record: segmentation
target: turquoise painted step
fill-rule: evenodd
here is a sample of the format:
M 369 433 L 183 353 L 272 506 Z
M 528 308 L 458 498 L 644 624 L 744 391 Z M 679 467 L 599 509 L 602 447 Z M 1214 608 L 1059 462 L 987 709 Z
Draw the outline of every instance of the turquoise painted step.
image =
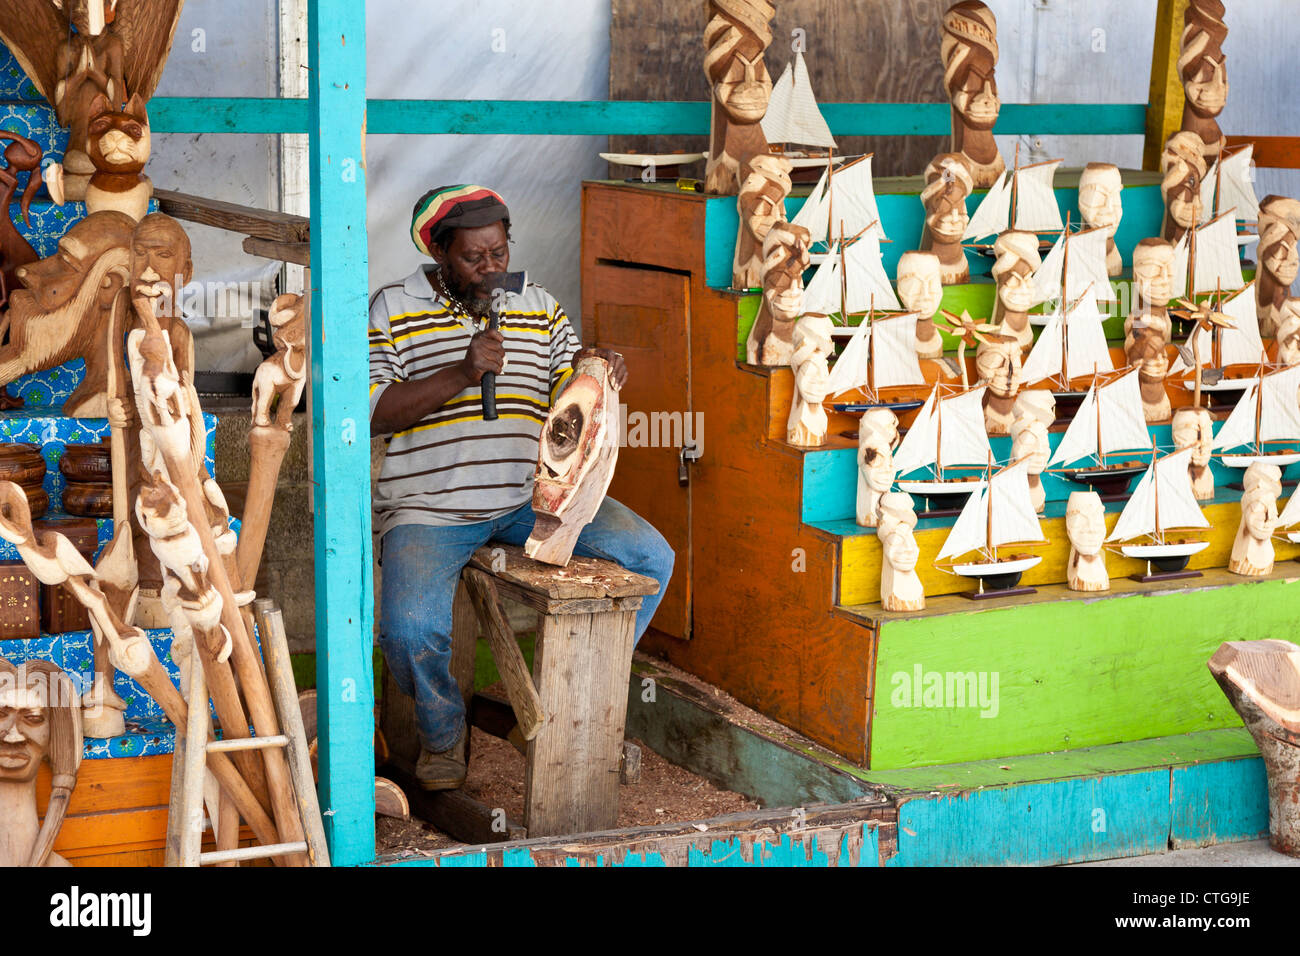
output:
M 856 512 L 857 477 L 855 448 L 841 448 L 806 452 L 804 459 L 802 521 L 829 529 L 828 523 L 854 520 Z M 1224 467 L 1217 458 L 1210 461 L 1216 484 L 1216 501 L 1238 501 L 1241 495 L 1240 489 L 1227 489 L 1229 483 L 1240 485 L 1243 471 Z M 1058 513 L 1063 515 L 1065 502 L 1071 492 L 1085 489 L 1054 474 L 1045 473 L 1041 476 L 1048 501 L 1048 515 L 1053 516 L 1052 503 L 1059 504 Z M 1173 448 L 1170 425 L 1158 425 L 1148 429 L 1162 451 Z M 993 437 L 990 441 L 997 462 L 1009 460 L 1011 444 L 1010 437 Z M 1300 482 L 1300 462 L 1283 470 L 1283 483 Z M 1064 435 L 1064 431 L 1048 433 L 1050 446 L 1055 449 Z M 1127 460 L 1134 457 L 1149 461 L 1149 456 L 1120 454 L 1115 457 Z M 955 519 L 938 519 L 935 525 L 948 526 Z M 1122 504 L 1108 505 L 1108 510 L 1120 510 Z M 1223 423 L 1219 421 L 1215 423 L 1216 433 Z M 930 526 L 926 521 L 918 527 Z
M 28 78 L 11 51 L 4 45 L 0 43 L 0 99 L 18 99 L 44 101 L 40 94 Z
M 50 497 L 50 509 L 55 512 L 62 511 L 62 495 L 65 483 L 58 465 L 67 444 L 94 444 L 109 435 L 110 430 L 106 419 L 75 419 L 63 417 L 55 408 L 42 409 L 23 409 L 0 412 L 0 442 L 19 442 L 36 444 L 41 447 L 47 468 L 43 485 Z M 210 473 L 214 473 L 216 416 L 205 413 L 205 422 L 207 429 L 207 445 L 205 453 L 205 464 Z M 0 541 L 0 560 L 17 560 L 16 553 L 12 558 L 3 556 L 10 546 Z
M 59 125 L 53 109 L 44 101 L 15 100 L 0 95 L 0 129 L 21 135 L 37 143 L 43 151 L 43 160 L 62 161 L 68 138 L 68 130 Z
M 924 211 L 917 191 L 892 193 L 885 192 L 888 180 L 877 180 L 877 206 L 883 227 L 892 242 L 882 245 L 884 267 L 889 276 L 895 276 L 898 261 L 903 252 L 918 248 L 923 225 Z M 706 282 L 709 287 L 722 289 L 730 287 L 739 217 L 735 197 L 718 197 L 707 200 L 705 225 L 706 241 Z M 1163 203 L 1158 185 L 1127 186 L 1123 192 L 1124 215 L 1115 238 L 1125 268 L 1131 267 L 1131 249 L 1143 238 L 1158 235 L 1163 215 Z M 1054 190 L 1063 221 L 1068 211 L 1078 220 L 1077 188 L 1062 188 Z M 987 275 L 991 264 L 990 258 L 967 251 L 967 257 L 973 275 Z M 793 217 L 802 206 L 811 187 L 797 187 L 801 195 L 788 197 L 785 205 L 787 217 Z M 985 192 L 980 191 L 967 198 L 967 208 L 972 213 Z

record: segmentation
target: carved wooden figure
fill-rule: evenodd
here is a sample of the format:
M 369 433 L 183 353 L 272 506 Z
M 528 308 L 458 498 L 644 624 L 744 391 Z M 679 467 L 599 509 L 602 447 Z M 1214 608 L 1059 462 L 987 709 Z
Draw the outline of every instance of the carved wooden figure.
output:
M 1028 311 L 1036 301 L 1033 274 L 1041 264 L 1037 236 L 1032 233 L 1009 230 L 999 235 L 994 245 L 995 260 L 990 272 L 997 285 L 997 295 L 991 321 L 1000 325 L 1001 334 L 1015 338 L 1023 350 L 1033 343 L 1033 331 L 1028 318 Z
M 1288 367 L 1300 364 L 1300 298 L 1286 298 L 1279 312 L 1279 320 L 1276 334 L 1277 348 L 1276 360 L 1280 364 Z
M 1074 591 L 1104 591 L 1110 588 L 1103 544 L 1106 536 L 1104 506 L 1098 494 L 1092 491 L 1077 491 L 1071 493 L 1067 502 L 1066 527 L 1070 545 L 1070 553 L 1067 566 L 1067 586 Z
M 1261 337 L 1274 337 L 1277 333 L 1279 316 L 1290 293 L 1290 287 L 1300 273 L 1300 256 L 1297 252 L 1297 239 L 1300 235 L 1300 201 L 1286 197 L 1270 195 L 1261 202 L 1258 224 L 1259 241 L 1258 246 L 1259 265 L 1255 292 Z
M 893 460 L 893 450 L 900 441 L 899 424 L 896 415 L 888 408 L 872 408 L 863 413 L 859 428 L 857 461 L 858 473 L 856 508 L 856 521 L 860 526 L 873 527 L 879 523 L 881 499 L 890 491 L 897 473 Z
M 880 517 L 876 532 L 882 548 L 881 583 L 882 609 L 889 611 L 912 611 L 925 609 L 924 589 L 916 569 L 920 551 L 913 534 L 917 521 L 910 494 L 902 492 L 892 492 L 883 496 L 880 506 Z
M 1139 384 L 1145 420 L 1149 423 L 1167 421 L 1171 414 L 1171 403 L 1164 383 L 1170 367 L 1164 340 L 1159 329 L 1135 322 L 1131 328 L 1133 344 L 1126 354 L 1130 363 L 1139 368 Z
M 994 73 L 998 57 L 996 20 L 991 10 L 979 0 L 963 0 L 945 11 L 942 23 L 941 57 L 944 65 L 944 86 L 952 105 L 952 151 L 964 155 L 971 169 L 975 188 L 990 188 L 1005 168 L 1005 163 L 998 150 L 992 132 L 1001 108 Z
M 1139 323 L 1158 333 L 1163 344 L 1167 345 L 1171 338 L 1171 322 L 1167 310 L 1168 302 L 1183 290 L 1173 290 L 1174 249 L 1172 244 L 1161 238 L 1145 238 L 1136 245 L 1132 257 L 1134 308 L 1124 323 L 1126 355 L 1133 345 L 1132 325 Z
M 787 427 L 787 440 L 793 445 L 812 447 L 823 445 L 829 424 L 822 402 L 827 398 L 829 371 L 828 360 L 833 353 L 832 324 L 828 316 L 806 315 L 796 323 L 794 331 L 794 351 L 790 363 L 794 373 L 794 389 Z
M 779 221 L 769 230 L 763 245 L 762 303 L 747 339 L 747 362 L 775 366 L 788 365 L 794 349 L 793 338 L 794 326 L 802 312 L 804 290 L 802 276 L 810 261 L 809 247 L 810 233 L 806 228 Z
M 1048 429 L 1056 419 L 1055 398 L 1049 390 L 1035 389 L 1019 393 L 1014 406 L 1014 418 L 1009 431 L 1012 440 L 1011 461 L 1027 460 L 1027 470 L 1031 500 L 1036 513 L 1042 513 L 1045 508 L 1046 498 L 1040 475 L 1046 468 L 1051 451 L 1048 436 Z
M 89 213 L 112 210 L 124 213 L 137 222 L 145 217 L 152 194 L 152 182 L 142 173 L 152 151 L 149 122 L 144 100 L 136 95 L 120 110 L 113 108 L 106 97 L 98 97 L 92 107 L 93 117 L 89 125 L 88 153 L 95 170 L 85 192 L 85 203 Z M 47 182 L 57 181 L 57 176 L 47 178 Z
M 1105 229 L 1107 237 L 1106 266 L 1110 277 L 1118 276 L 1122 270 L 1122 259 L 1115 243 L 1115 235 L 1122 217 L 1121 191 L 1123 187 L 1121 174 L 1117 166 L 1107 163 L 1088 163 L 1079 177 L 1078 206 L 1083 221 L 1087 227 Z
M 77 696 L 70 679 L 56 664 L 36 659 L 18 667 L 0 657 L 0 867 L 67 867 L 71 864 L 51 850 L 63 822 L 82 758 L 83 742 Z M 48 758 L 52 771 L 52 785 L 44 820 L 38 820 L 36 782 L 40 764 Z
M 1203 155 L 1208 166 L 1217 156 L 1226 142 L 1216 120 L 1225 106 L 1228 92 L 1225 57 L 1222 46 L 1228 32 L 1224 19 L 1224 6 L 1221 0 L 1189 0 L 1184 15 L 1184 23 L 1177 66 L 1184 88 L 1185 98 L 1181 129 L 1196 134 L 1203 144 Z
M 1207 164 L 1204 157 L 1204 144 L 1194 132 L 1180 131 L 1171 135 L 1161 155 L 1161 193 L 1166 207 L 1161 236 L 1171 242 L 1181 239 L 1205 212 L 1200 209 L 1200 188 L 1207 171 Z
M 790 172 L 792 167 L 789 160 L 773 155 L 759 154 L 751 158 L 746 165 L 747 173 L 741 186 L 737 203 L 740 221 L 733 270 L 732 287 L 738 289 L 758 288 L 762 282 L 764 243 L 769 232 L 776 223 L 785 220 L 784 200 L 791 190 Z
M 766 140 L 760 125 L 772 90 L 772 81 L 764 61 L 764 53 L 772 38 L 770 22 L 776 11 L 766 0 L 708 0 L 710 19 L 705 30 L 705 72 L 713 91 L 710 144 L 706 170 L 705 192 L 715 195 L 731 195 L 738 192 L 742 177 L 742 167 L 751 157 L 768 152 Z
M 1282 639 L 1244 642 L 1225 642 L 1207 663 L 1211 673 L 1242 719 L 1259 749 L 1267 771 L 1270 817 L 1270 845 L 1274 850 L 1294 856 L 1300 856 L 1300 646 Z
M 21 266 L 37 261 L 39 256 L 15 226 L 9 211 L 19 188 L 19 175 L 25 172 L 29 174 L 20 199 L 20 210 L 26 223 L 30 226 L 30 205 L 41 184 L 39 172 L 43 152 L 38 144 L 13 132 L 0 130 L 0 141 L 10 141 L 3 153 L 5 165 L 0 171 L 0 309 L 4 308 L 11 293 L 20 287 L 16 270 Z
M 924 359 L 941 359 L 945 348 L 943 340 L 933 320 L 943 300 L 942 269 L 939 257 L 932 252 L 910 251 L 901 255 L 897 269 L 897 291 L 900 302 L 906 310 L 918 312 L 916 327 L 916 345 L 918 357 Z
M 7 316 L 9 340 L 0 350 L 0 384 L 7 384 L 31 372 L 49 369 L 78 358 L 86 360 L 85 378 L 63 405 L 63 413 L 71 417 L 102 417 L 107 413 L 106 392 L 111 353 L 104 345 L 114 297 L 127 281 L 130 243 L 134 223 L 126 216 L 112 211 L 89 216 L 76 224 L 59 241 L 57 255 L 18 268 L 17 277 L 27 288 L 12 292 Z
M 1273 571 L 1274 551 L 1272 536 L 1278 525 L 1277 499 L 1281 492 L 1281 471 L 1277 465 L 1255 460 L 1245 471 L 1242 481 L 1244 491 L 1241 500 L 1241 520 L 1233 545 L 1228 568 L 1232 573 L 1244 576 L 1263 576 Z
M 969 281 L 970 273 L 962 241 L 970 221 L 966 209 L 966 200 L 974 187 L 970 168 L 965 159 L 957 152 L 937 155 L 925 169 L 921 198 L 925 211 L 925 221 L 920 244 L 921 250 L 932 252 L 938 257 L 941 267 L 941 282 L 945 285 L 961 284 Z
M 1207 408 L 1197 406 L 1181 407 L 1173 413 L 1171 435 L 1175 450 L 1191 447 L 1195 449 L 1190 457 L 1189 472 L 1193 493 L 1197 500 L 1211 500 L 1215 493 L 1214 475 L 1209 465 L 1212 453 L 1213 431 L 1213 419 Z
M 102 94 L 116 107 L 135 94 L 147 102 L 158 84 L 183 5 L 181 0 L 8 0 L 0 6 L 0 40 L 10 49 L 39 92 L 54 106 L 60 123 L 71 130 L 64 165 L 66 196 L 80 201 L 94 171 L 87 149 L 89 123 L 93 117 L 91 103 Z
M 1015 416 L 1014 408 L 1022 380 L 1021 345 L 1015 336 L 994 333 L 984 337 L 976 350 L 976 368 L 981 382 L 988 385 L 984 398 L 985 429 L 989 435 L 1009 435 Z
M 543 427 L 533 497 L 536 522 L 525 545 L 525 553 L 536 560 L 562 566 L 567 565 L 582 529 L 592 520 L 604 499 L 618 459 L 618 394 L 610 377 L 608 364 L 601 358 L 588 355 L 579 360 L 570 383 L 554 405 Z

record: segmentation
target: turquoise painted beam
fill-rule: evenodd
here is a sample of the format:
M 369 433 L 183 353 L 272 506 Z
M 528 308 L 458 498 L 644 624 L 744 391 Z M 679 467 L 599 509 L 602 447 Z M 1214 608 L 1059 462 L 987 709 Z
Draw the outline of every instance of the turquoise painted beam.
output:
M 698 101 L 368 100 L 367 131 L 374 134 L 557 135 L 706 135 L 709 130 L 709 103 Z M 155 131 L 178 133 L 308 133 L 311 128 L 308 101 L 270 98 L 156 98 L 149 103 L 151 126 Z M 1003 104 L 996 132 L 1003 134 L 1143 134 L 1146 104 Z M 828 103 L 821 107 L 835 135 L 945 135 L 951 130 L 948 104 Z
M 365 5 L 349 0 L 311 0 L 309 5 L 310 109 L 311 250 L 312 260 L 311 330 L 315 572 L 320 798 L 334 865 L 357 865 L 374 859 L 373 575 L 372 571 L 368 379 L 365 339 L 368 280 L 364 147 L 365 99 Z

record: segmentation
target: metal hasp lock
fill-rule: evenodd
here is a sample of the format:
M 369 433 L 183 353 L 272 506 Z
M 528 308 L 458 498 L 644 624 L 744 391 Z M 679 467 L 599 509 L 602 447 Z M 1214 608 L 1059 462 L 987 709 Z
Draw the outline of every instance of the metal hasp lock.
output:
M 702 452 L 693 441 L 687 441 L 680 450 L 679 455 L 678 479 L 680 487 L 688 487 L 690 482 L 688 464 L 701 458 Z

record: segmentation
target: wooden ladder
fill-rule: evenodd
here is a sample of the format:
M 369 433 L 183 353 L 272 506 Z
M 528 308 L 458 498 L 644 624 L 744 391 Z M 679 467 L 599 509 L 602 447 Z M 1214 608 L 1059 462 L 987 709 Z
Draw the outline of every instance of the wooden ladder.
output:
M 314 866 L 330 866 L 328 851 L 284 629 L 282 613 L 269 598 L 252 602 L 263 656 L 282 733 L 274 736 L 214 740 L 212 735 L 206 678 L 196 650 L 190 664 L 187 726 L 176 733 L 165 855 L 165 866 L 236 865 L 241 862 L 306 853 Z M 204 812 L 204 788 L 208 753 L 286 748 L 298 813 L 306 837 L 305 841 L 201 852 L 202 834 L 209 824 Z

